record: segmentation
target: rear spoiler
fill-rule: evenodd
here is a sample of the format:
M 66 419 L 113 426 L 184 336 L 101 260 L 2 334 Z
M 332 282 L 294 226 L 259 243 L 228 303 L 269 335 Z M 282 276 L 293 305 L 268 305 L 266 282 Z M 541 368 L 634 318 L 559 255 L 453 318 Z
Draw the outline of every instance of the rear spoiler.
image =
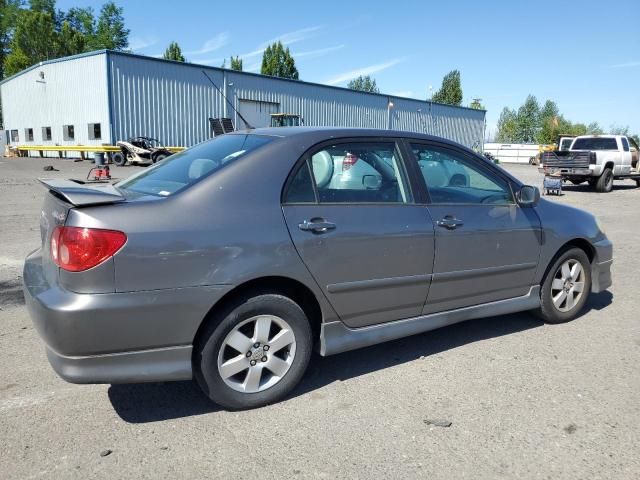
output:
M 127 201 L 122 194 L 112 185 L 108 183 L 94 184 L 88 184 L 78 180 L 42 179 L 38 180 L 55 196 L 75 206 L 86 206 L 118 203 Z

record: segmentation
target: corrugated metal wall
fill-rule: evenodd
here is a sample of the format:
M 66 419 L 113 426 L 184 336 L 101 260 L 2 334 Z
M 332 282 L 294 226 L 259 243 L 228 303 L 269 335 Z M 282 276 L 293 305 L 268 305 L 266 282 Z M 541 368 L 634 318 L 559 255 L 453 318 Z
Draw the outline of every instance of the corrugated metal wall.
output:
M 238 109 L 242 100 L 275 103 L 280 112 L 301 114 L 308 126 L 336 126 L 391 129 L 429 133 L 451 139 L 470 147 L 482 143 L 485 112 L 402 98 L 358 92 L 345 89 L 173 62 L 135 55 L 103 51 L 57 60 L 36 66 L 2 83 L 1 88 L 5 129 L 19 131 L 19 144 L 25 144 L 25 128 L 34 128 L 34 144 L 93 144 L 108 143 L 138 135 L 153 137 L 168 145 L 189 146 L 210 138 L 208 118 L 230 116 L 238 127 L 244 127 L 233 110 L 202 73 L 203 68 L 218 87 L 226 91 L 227 98 Z M 88 123 L 101 123 L 102 140 L 91 140 L 88 134 Z M 75 137 L 72 141 L 63 139 L 63 125 L 74 125 Z M 42 140 L 42 127 L 52 127 L 52 140 Z
M 4 82 L 0 87 L 2 102 L 4 126 L 6 130 L 18 130 L 19 140 L 11 144 L 59 145 L 97 144 L 110 142 L 106 66 L 105 54 L 96 54 L 76 57 L 37 65 L 23 73 Z M 101 123 L 102 140 L 89 140 L 89 123 Z M 65 140 L 63 134 L 63 125 L 74 125 L 74 140 Z M 51 127 L 52 140 L 43 140 L 42 127 Z M 32 142 L 25 138 L 25 128 L 32 128 L 34 137 Z
M 112 89 L 112 110 L 114 141 L 136 135 L 145 135 L 157 138 L 166 144 L 190 146 L 209 138 L 208 117 L 230 116 L 239 128 L 243 124 L 201 72 L 203 68 L 220 89 L 224 89 L 226 80 L 226 97 L 238 109 L 241 100 L 277 103 L 281 112 L 296 113 L 303 115 L 305 126 L 336 126 L 391 129 L 429 133 L 451 139 L 468 146 L 482 145 L 485 112 L 415 100 L 371 94 L 301 82 L 289 81 L 256 75 L 170 62 L 132 55 L 109 52 L 109 60 Z M 389 102 L 394 106 L 388 109 Z

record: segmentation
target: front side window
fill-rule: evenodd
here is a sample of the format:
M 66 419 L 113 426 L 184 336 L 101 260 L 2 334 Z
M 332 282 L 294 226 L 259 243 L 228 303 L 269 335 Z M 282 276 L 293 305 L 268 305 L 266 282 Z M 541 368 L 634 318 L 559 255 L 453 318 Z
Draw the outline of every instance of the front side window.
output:
M 561 140 L 560 149 L 560 151 L 565 151 L 569 150 L 573 141 L 573 138 L 566 138 Z
M 460 203 L 471 204 L 488 204 L 497 205 L 514 203 L 509 185 L 505 180 L 489 171 L 472 158 L 452 150 L 430 145 L 412 144 L 411 147 L 414 154 L 430 195 L 431 203 L 438 204 Z
M 629 144 L 626 138 L 624 137 L 621 138 L 623 149 L 626 152 L 630 151 Z
M 308 201 L 315 197 L 319 203 L 408 203 L 409 193 L 402 173 L 400 160 L 394 142 L 350 142 L 330 145 L 315 151 L 306 162 L 314 181 L 309 185 L 302 167 L 297 173 L 291 183 L 285 201 Z
M 52 137 L 52 132 L 51 127 L 42 127 L 42 137 L 44 141 L 50 141 Z
M 63 139 L 66 140 L 74 140 L 75 136 L 74 131 L 74 126 L 72 125 L 64 125 L 63 128 Z
M 173 155 L 151 167 L 118 183 L 116 187 L 138 193 L 159 196 L 169 196 L 193 184 L 220 169 L 225 165 L 242 157 L 247 153 L 255 150 L 272 141 L 273 137 L 253 135 L 227 134 L 203 143 L 177 154 Z

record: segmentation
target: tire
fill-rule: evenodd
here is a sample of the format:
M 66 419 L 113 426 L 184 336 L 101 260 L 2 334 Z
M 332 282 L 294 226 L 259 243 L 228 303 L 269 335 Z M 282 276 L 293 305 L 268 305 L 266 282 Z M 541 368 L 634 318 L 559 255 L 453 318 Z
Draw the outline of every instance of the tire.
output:
M 125 156 L 122 152 L 116 152 L 112 154 L 111 159 L 114 164 L 118 166 L 125 166 L 127 162 L 127 160 Z
M 574 319 L 584 307 L 591 289 L 591 265 L 589 259 L 584 251 L 578 248 L 571 248 L 559 255 L 548 270 L 544 281 L 541 286 L 541 305 L 537 313 L 546 323 L 555 324 L 567 322 Z M 579 274 L 576 270 L 576 278 L 567 278 L 562 268 L 568 265 L 570 273 L 574 273 L 572 265 L 579 264 L 582 270 Z M 582 282 L 582 291 L 576 294 L 575 285 Z M 570 294 L 574 302 L 571 306 L 569 300 Z M 569 293 L 563 288 L 570 288 Z M 564 298 L 560 293 L 565 292 Z M 563 276 L 567 281 L 562 280 Z
M 613 172 L 610 168 L 605 168 L 596 183 L 596 191 L 602 193 L 606 193 L 610 192 L 613 188 L 613 179 L 614 181 Z
M 246 297 L 227 308 L 211 320 L 209 327 L 203 331 L 195 345 L 193 363 L 194 375 L 203 392 L 217 404 L 232 410 L 249 409 L 275 403 L 287 395 L 301 380 L 307 367 L 313 347 L 312 332 L 308 318 L 299 305 L 285 296 L 274 294 L 261 294 L 253 297 Z M 267 319 L 271 322 L 271 330 L 264 329 Z M 227 365 L 226 379 L 221 375 Z M 266 333 L 262 335 L 258 322 Z M 275 374 L 281 372 L 281 376 Z
M 163 160 L 169 156 L 167 153 L 163 152 L 160 152 L 153 155 L 152 154 L 151 160 L 152 158 L 152 163 L 156 163 L 162 160 Z

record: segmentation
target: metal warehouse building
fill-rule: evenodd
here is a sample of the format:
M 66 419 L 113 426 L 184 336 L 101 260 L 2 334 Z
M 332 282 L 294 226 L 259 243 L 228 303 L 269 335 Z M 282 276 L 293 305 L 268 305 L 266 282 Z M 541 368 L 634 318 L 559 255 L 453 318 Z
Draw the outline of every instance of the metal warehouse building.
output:
M 156 138 L 166 145 L 190 146 L 212 137 L 210 118 L 230 117 L 238 128 L 245 128 L 244 123 L 205 76 L 203 70 L 247 121 L 255 127 L 268 126 L 271 113 L 282 112 L 300 114 L 307 126 L 337 126 L 394 129 L 429 133 L 456 141 L 470 147 L 482 145 L 485 122 L 485 111 L 379 94 L 364 93 L 342 88 L 187 63 L 176 62 L 126 53 L 103 50 L 39 63 L 3 81 L 0 85 L 4 125 L 3 140 L 13 145 L 86 145 L 113 144 L 117 141 L 140 135 Z

